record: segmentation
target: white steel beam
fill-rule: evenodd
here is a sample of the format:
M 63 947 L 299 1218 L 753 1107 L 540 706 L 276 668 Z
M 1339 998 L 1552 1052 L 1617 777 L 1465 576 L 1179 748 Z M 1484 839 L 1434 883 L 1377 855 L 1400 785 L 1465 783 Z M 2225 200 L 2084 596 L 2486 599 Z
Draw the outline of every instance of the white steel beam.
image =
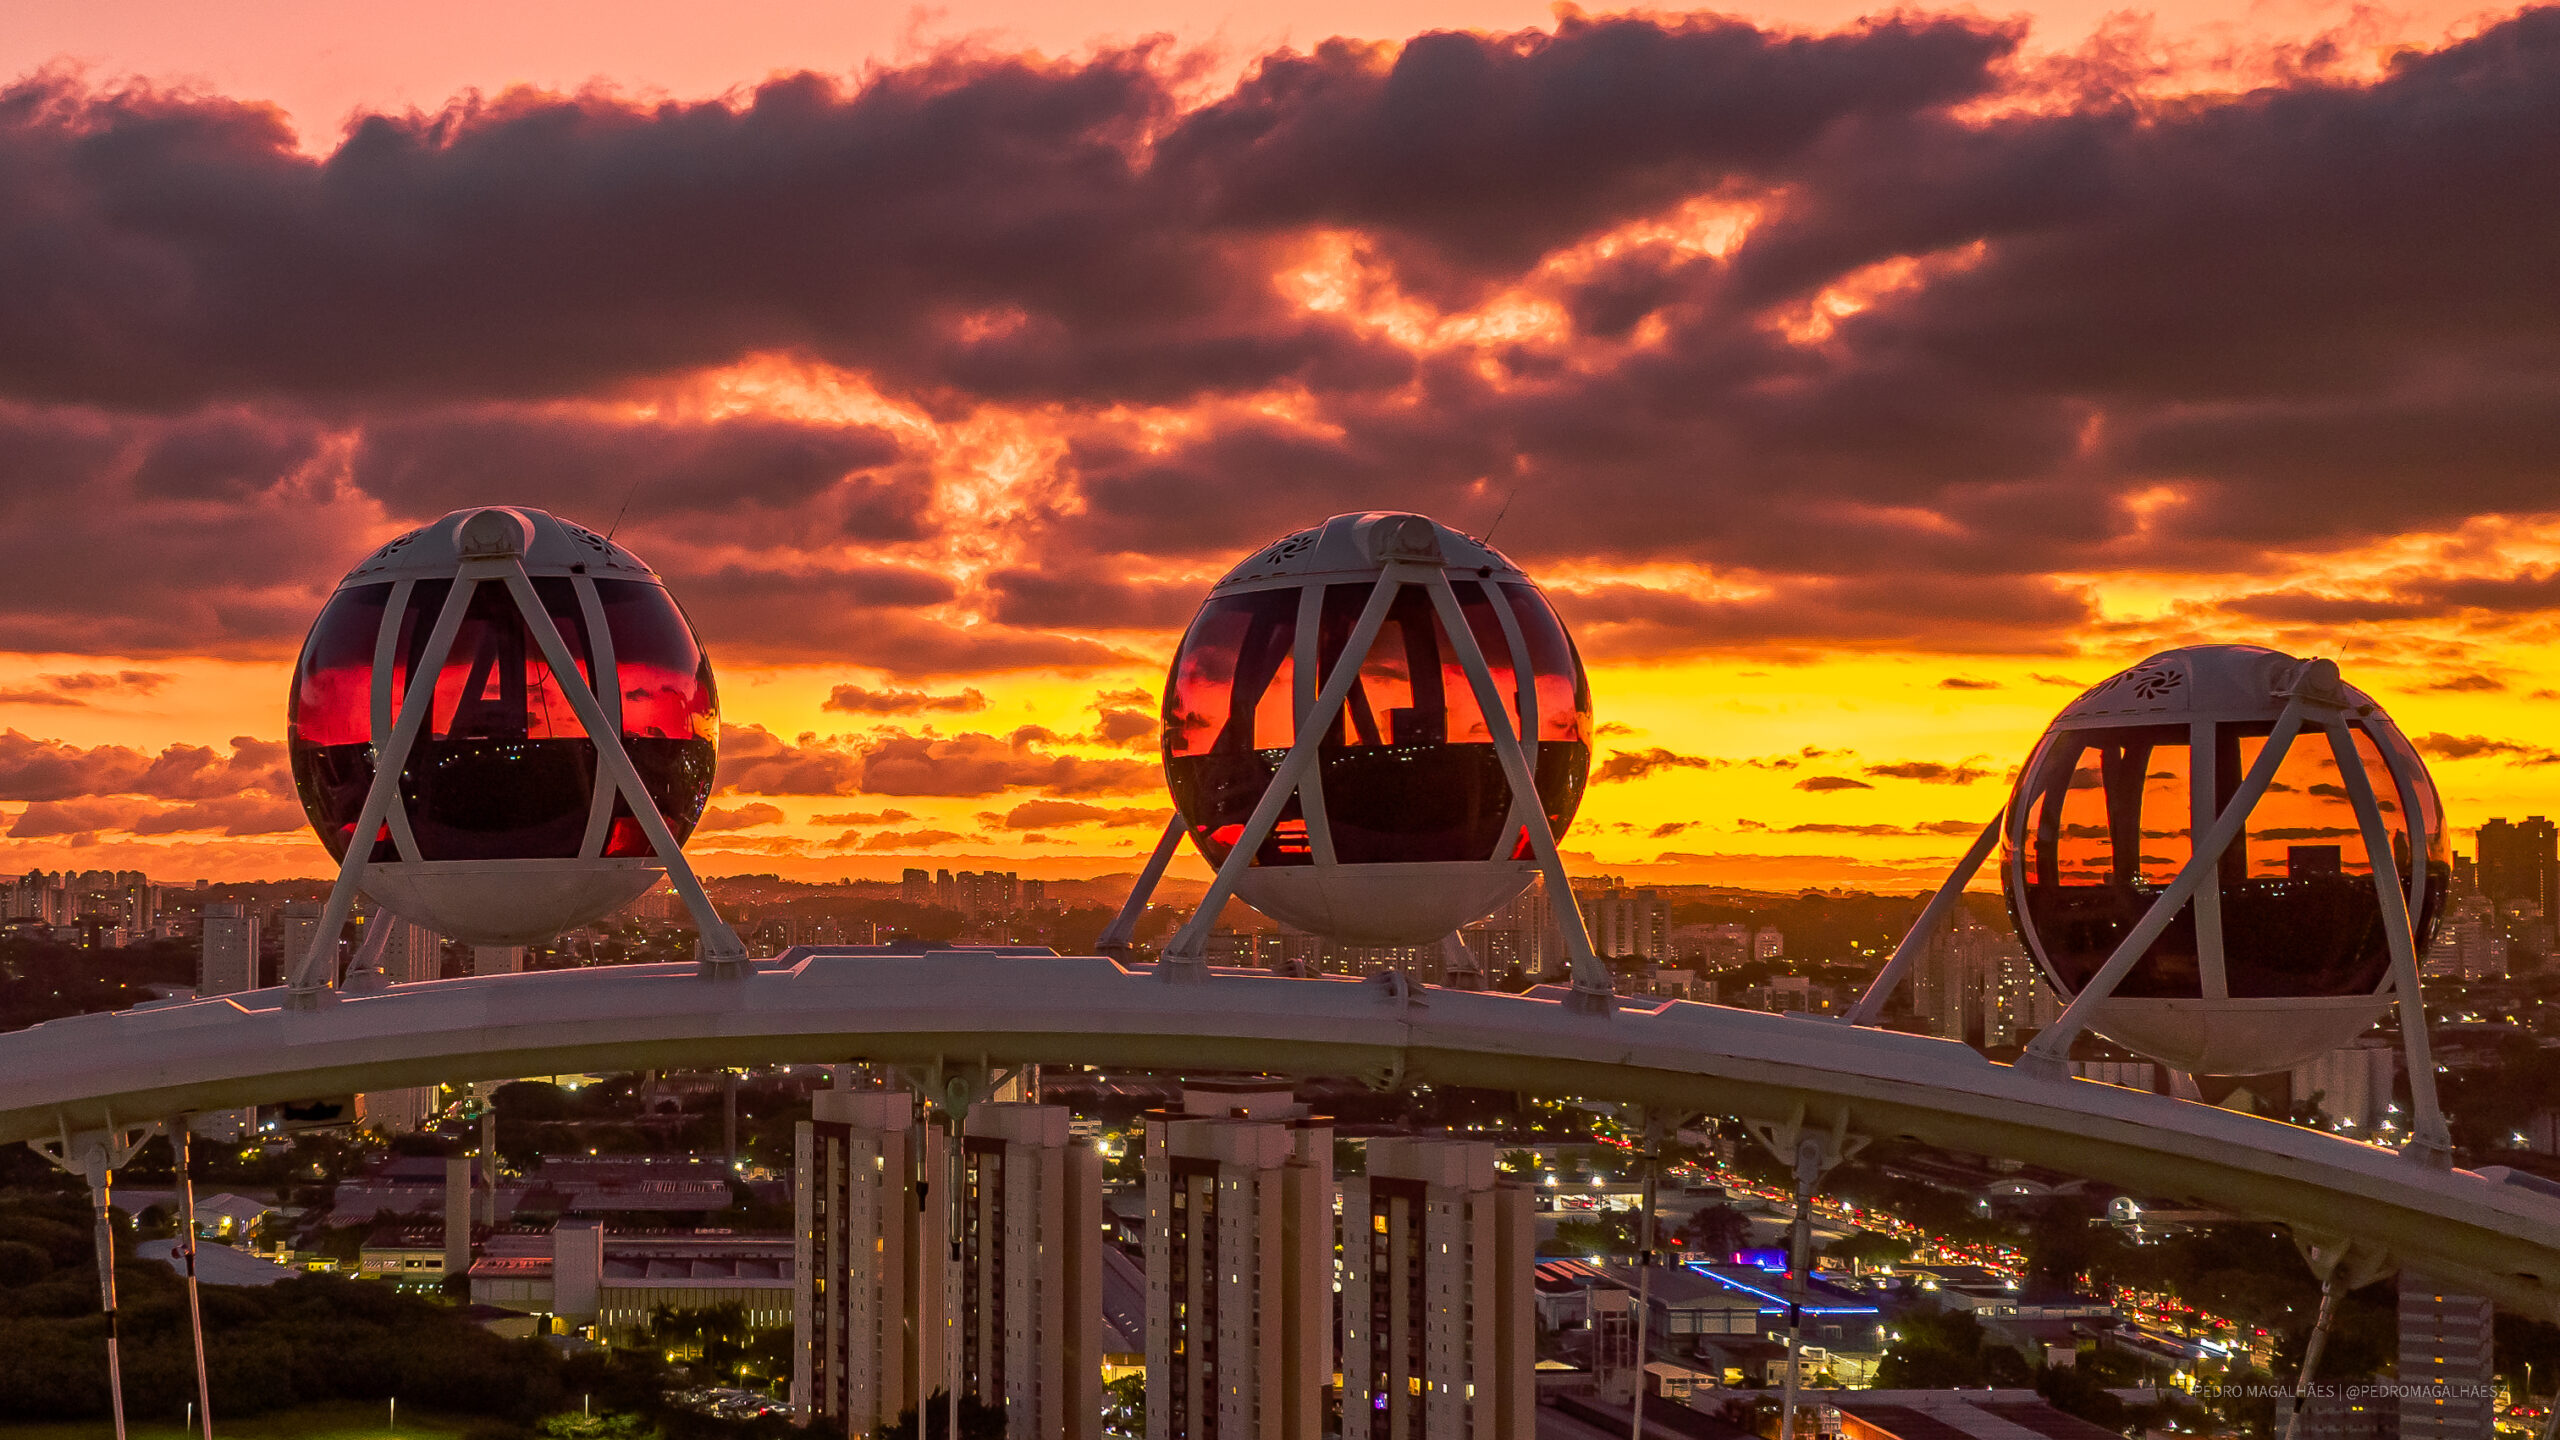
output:
M 0 1036 L 0 1144 L 103 1131 L 132 1115 L 173 1116 L 353 1092 L 571 1071 L 865 1061 L 919 1066 L 950 1059 L 1405 1078 L 1796 1123 L 2009 1157 L 2386 1251 L 2527 1314 L 2560 1318 L 2560 1200 L 2476 1173 L 2409 1164 L 2394 1151 L 2267 1119 L 2090 1081 L 2043 1078 L 1949 1041 L 1688 1002 L 1628 1003 L 1604 1026 L 1570 1010 L 1561 986 L 1523 996 L 1431 989 L 1427 1006 L 1395 1004 L 1359 981 L 1222 970 L 1215 985 L 1168 985 L 1102 957 L 1017 957 L 956 950 L 917 955 L 802 948 L 727 985 L 703 986 L 691 965 L 634 966 L 441 980 L 346 996 L 318 1012 L 289 1013 L 283 988 L 59 1020 Z

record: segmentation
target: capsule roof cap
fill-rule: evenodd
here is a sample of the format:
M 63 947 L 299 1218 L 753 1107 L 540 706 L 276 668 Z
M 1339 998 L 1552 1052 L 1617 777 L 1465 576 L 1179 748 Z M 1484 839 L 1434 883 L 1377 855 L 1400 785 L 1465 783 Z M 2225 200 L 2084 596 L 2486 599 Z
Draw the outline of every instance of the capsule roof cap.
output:
M 2160 652 L 2090 688 L 2059 713 L 2055 725 L 2151 723 L 2192 719 L 2234 720 L 2273 719 L 2297 692 L 2311 702 L 2357 713 L 2379 712 L 2380 708 L 2368 695 L 2340 679 L 2335 662 L 2320 658 L 2304 659 L 2263 647 L 2244 645 L 2198 645 Z
M 655 579 L 653 571 L 627 549 L 593 531 L 539 509 L 510 506 L 477 506 L 455 511 L 386 543 L 351 571 L 340 585 L 370 584 L 389 580 L 448 578 L 466 558 L 497 558 L 512 553 L 520 556 L 527 572 L 536 576 L 581 573 L 620 578 Z
M 1333 516 L 1319 525 L 1287 535 L 1248 556 L 1217 582 L 1219 587 L 1299 576 L 1375 574 L 1390 562 L 1437 564 L 1456 571 L 1486 571 L 1508 578 L 1525 578 L 1521 570 L 1499 551 L 1429 517 L 1409 512 L 1357 512 Z

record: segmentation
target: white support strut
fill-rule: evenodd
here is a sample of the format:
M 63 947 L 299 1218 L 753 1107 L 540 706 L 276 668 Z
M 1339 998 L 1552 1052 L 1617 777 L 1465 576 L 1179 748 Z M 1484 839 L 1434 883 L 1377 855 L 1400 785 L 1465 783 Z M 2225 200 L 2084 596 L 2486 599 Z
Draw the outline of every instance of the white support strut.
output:
M 620 726 L 605 711 L 583 678 L 560 632 L 536 594 L 518 556 L 506 558 L 505 583 L 571 707 L 589 733 L 608 779 L 622 792 L 636 821 L 696 924 L 705 972 L 732 976 L 749 963 L 744 946 L 714 908 L 621 741 Z
M 1166 869 L 1178 848 L 1185 829 L 1183 820 L 1178 812 L 1169 819 L 1160 840 L 1141 871 L 1121 909 L 1096 942 L 1097 953 L 1114 954 L 1127 951 L 1134 941 L 1136 930 Z
M 464 560 L 411 675 L 429 677 L 426 684 L 410 684 L 387 745 L 376 751 L 374 773 L 310 949 L 296 962 L 289 984 L 297 1008 L 312 1008 L 331 984 L 332 959 L 378 834 L 398 800 L 400 779 L 418 734 L 431 712 L 436 687 L 431 678 L 440 672 L 450 654 L 473 593 L 488 568 L 486 561 Z
M 1889 999 L 1921 955 L 1925 953 L 2001 836 L 2005 810 L 1991 819 L 1903 937 L 1884 968 L 1844 1018 L 1851 1025 L 1870 1025 L 1876 1023 Z
M 1439 617 L 1471 685 L 1517 805 L 1525 801 L 1528 814 L 1525 826 L 1569 953 L 1574 993 L 1586 1003 L 1605 1008 L 1614 988 L 1607 968 L 1594 954 L 1532 772 L 1486 662 L 1443 570 L 1434 567 L 1425 582 Z
M 2413 1158 L 2443 1167 L 2451 1164 L 2451 1141 L 2438 1096 L 2415 947 L 2412 920 L 2390 839 L 2361 758 L 2343 721 L 2333 717 L 2323 726 L 2351 805 L 2358 817 L 2392 961 L 2392 973 L 2414 1114 L 2408 1152 Z M 2416 842 L 2411 857 L 2413 868 L 2423 875 L 2428 841 L 2422 815 L 2407 816 Z

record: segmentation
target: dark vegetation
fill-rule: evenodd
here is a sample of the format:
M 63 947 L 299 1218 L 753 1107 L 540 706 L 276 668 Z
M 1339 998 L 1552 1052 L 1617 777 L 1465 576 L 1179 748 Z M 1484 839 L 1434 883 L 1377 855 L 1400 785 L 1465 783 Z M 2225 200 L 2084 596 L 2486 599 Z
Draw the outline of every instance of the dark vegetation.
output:
M 155 997 L 147 987 L 154 984 L 193 985 L 197 963 L 198 944 L 183 940 L 154 940 L 119 949 L 90 948 L 22 935 L 0 937 L 0 1031 L 14 1030 L 73 1015 L 126 1009 Z
M 781 1421 L 723 1422 L 671 1407 L 661 1397 L 681 1380 L 654 1348 L 564 1354 L 546 1341 L 503 1339 L 476 1325 L 454 1306 L 397 1292 L 385 1284 L 307 1275 L 263 1288 L 203 1286 L 208 1371 L 216 1415 L 242 1418 L 321 1401 L 399 1401 L 406 1408 L 484 1418 L 487 1440 L 513 1440 L 556 1412 L 581 1409 L 640 1416 L 671 1440 L 788 1434 Z M 109 1412 L 105 1319 L 100 1311 L 89 1208 L 79 1193 L 59 1187 L 0 1190 L 0 1369 L 0 1420 L 55 1421 L 102 1420 Z M 135 1257 L 136 1228 L 118 1225 L 118 1279 L 126 1408 L 137 1419 L 175 1420 L 194 1398 L 193 1362 L 182 1283 L 168 1265 Z

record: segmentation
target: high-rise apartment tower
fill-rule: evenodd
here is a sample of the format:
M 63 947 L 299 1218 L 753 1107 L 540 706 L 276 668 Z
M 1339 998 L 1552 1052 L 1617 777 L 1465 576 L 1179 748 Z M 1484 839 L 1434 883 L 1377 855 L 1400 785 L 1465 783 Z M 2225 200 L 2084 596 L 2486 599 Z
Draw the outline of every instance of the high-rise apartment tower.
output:
M 1154 1112 L 1145 1119 L 1148 1440 L 1316 1440 L 1323 1428 L 1322 1399 L 1332 1368 L 1333 1293 L 1332 1130 L 1296 1101 L 1287 1082 L 1195 1082 L 1184 1087 L 1180 1110 Z
M 1068 1108 L 1024 1103 L 984 1103 L 969 1108 L 963 1129 L 958 1292 L 955 1306 L 960 1390 L 1004 1407 L 1009 1440 L 1100 1440 L 1102 1169 L 1098 1151 L 1072 1136 Z
M 2491 1440 L 2495 1432 L 2493 1307 L 2487 1298 L 2453 1291 L 2428 1276 L 2403 1269 L 2398 1282 L 2399 1351 L 2396 1377 L 2400 1390 L 2399 1440 Z
M 947 1382 L 944 1362 L 947 1206 L 940 1201 L 946 1148 L 940 1130 L 918 1124 L 913 1099 L 904 1091 L 825 1090 L 812 1096 L 812 1119 L 798 1125 L 795 1167 L 796 1234 L 795 1363 L 792 1399 L 797 1412 L 828 1432 L 863 1437 L 889 1425 Z
M 1341 1440 L 1529 1440 L 1535 1431 L 1534 1328 L 1531 1302 L 1534 1231 L 1530 1196 L 1522 1187 L 1496 1182 L 1496 1147 L 1488 1142 L 1382 1137 L 1368 1141 L 1366 1174 L 1341 1180 Z

